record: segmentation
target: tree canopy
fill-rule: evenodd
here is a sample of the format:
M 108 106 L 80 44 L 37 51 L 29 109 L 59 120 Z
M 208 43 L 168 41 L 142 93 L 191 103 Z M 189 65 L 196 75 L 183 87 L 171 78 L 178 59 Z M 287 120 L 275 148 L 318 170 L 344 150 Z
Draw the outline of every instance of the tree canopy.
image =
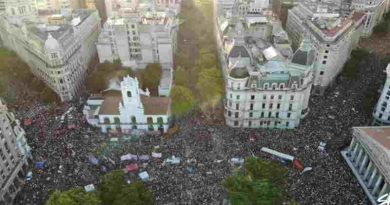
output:
M 343 75 L 348 79 L 353 80 L 357 80 L 360 71 L 359 67 L 361 62 L 365 61 L 369 55 L 369 52 L 363 49 L 359 48 L 357 49 L 356 49 L 351 52 L 351 56 L 349 60 L 345 63 L 343 70 Z
M 103 204 L 118 205 L 148 205 L 155 204 L 155 201 L 153 193 L 147 189 L 142 182 L 138 182 L 130 184 L 125 183 L 125 176 L 123 170 L 117 170 L 109 173 L 104 176 L 103 181 L 99 189 L 99 194 Z
M 234 205 L 269 205 L 282 204 L 284 198 L 280 189 L 274 185 L 268 180 L 264 179 L 259 180 L 257 179 L 252 179 L 249 175 L 245 176 L 242 172 L 236 172 L 234 176 L 226 178 L 225 185 L 228 189 L 229 196 L 230 202 Z
M 139 70 L 139 79 L 141 83 L 143 89 L 144 89 L 148 88 L 152 94 L 153 95 L 158 95 L 158 88 L 159 86 L 162 73 L 162 68 L 160 64 L 149 64 L 145 69 L 141 70 Z
M 266 205 L 281 204 L 284 202 L 290 202 L 286 196 L 286 192 L 285 192 L 287 184 L 286 177 L 287 179 L 287 169 L 274 162 L 253 157 L 245 158 L 245 170 L 239 170 L 234 175 L 227 178 L 223 184 L 227 188 L 230 202 L 234 205 L 248 204 L 253 205 Z
M 100 205 L 102 204 L 100 200 L 96 194 L 92 192 L 89 193 L 85 192 L 83 188 L 77 187 L 79 188 L 73 188 L 69 190 L 65 191 L 56 191 L 51 195 L 49 199 L 46 203 L 46 205 Z
M 176 86 L 176 85 L 172 88 L 171 95 L 173 101 L 172 108 L 173 115 L 174 114 L 180 116 L 181 116 L 190 112 L 194 107 L 196 103 L 196 101 L 190 89 L 187 88 L 182 86 Z

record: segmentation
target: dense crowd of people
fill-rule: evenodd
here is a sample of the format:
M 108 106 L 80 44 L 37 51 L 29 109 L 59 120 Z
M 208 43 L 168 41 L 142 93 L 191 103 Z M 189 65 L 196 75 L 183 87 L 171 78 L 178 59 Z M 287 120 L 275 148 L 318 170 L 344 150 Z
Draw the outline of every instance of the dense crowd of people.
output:
M 34 174 L 32 180 L 27 182 L 17 198 L 15 204 L 32 205 L 43 205 L 54 189 L 64 190 L 72 187 L 99 184 L 104 173 L 116 169 L 124 169 L 130 162 L 120 160 L 122 155 L 128 154 L 152 156 L 152 152 L 163 154 L 161 158 L 153 157 L 139 164 L 139 172 L 146 171 L 151 178 L 144 183 L 155 193 L 157 204 L 220 204 L 228 196 L 222 184 L 225 178 L 233 173 L 237 166 L 229 162 L 233 158 L 244 158 L 248 156 L 268 157 L 259 150 L 266 147 L 291 155 L 302 161 L 306 167 L 312 167 L 311 171 L 302 173 L 288 165 L 289 196 L 301 204 L 369 204 L 368 199 L 339 152 L 349 145 L 351 138 L 351 127 L 371 125 L 371 110 L 366 110 L 365 101 L 367 93 L 378 90 L 384 81 L 383 67 L 375 56 L 371 56 L 367 62 L 363 64 L 360 75 L 365 77 L 358 81 L 352 81 L 339 77 L 334 86 L 328 89 L 324 96 L 313 96 L 310 101 L 310 112 L 297 129 L 293 130 L 244 129 L 230 128 L 224 125 L 209 125 L 199 116 L 192 116 L 176 121 L 181 130 L 170 139 L 157 135 L 146 135 L 134 140 L 126 140 L 122 137 L 118 137 L 118 142 L 110 140 L 110 136 L 104 135 L 86 124 L 81 113 L 81 104 L 73 106 L 78 108 L 72 111 L 77 127 L 71 130 L 59 119 L 69 108 L 69 104 L 56 112 L 38 108 L 40 113 L 33 116 L 33 124 L 25 127 L 29 144 L 33 150 L 30 168 Z M 127 173 L 129 183 L 139 180 L 138 172 Z M 326 142 L 326 154 L 319 152 L 318 147 L 320 142 Z M 180 163 L 174 164 L 166 161 L 173 156 L 180 159 Z M 37 162 L 45 162 L 44 168 L 35 167 Z M 90 159 L 96 157 L 98 162 Z M 18 115 L 23 119 L 23 113 Z

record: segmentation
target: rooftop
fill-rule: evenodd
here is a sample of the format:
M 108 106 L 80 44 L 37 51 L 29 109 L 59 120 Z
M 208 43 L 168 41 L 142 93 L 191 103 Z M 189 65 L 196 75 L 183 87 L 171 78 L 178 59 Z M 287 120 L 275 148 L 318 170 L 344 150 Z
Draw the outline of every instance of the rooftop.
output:
M 100 109 L 99 114 L 100 115 L 118 115 L 120 114 L 119 109 L 119 105 L 122 99 L 122 96 L 120 91 L 115 91 L 112 90 L 104 92 L 104 100 Z
M 382 127 L 355 127 L 354 129 L 361 131 L 361 132 L 366 135 L 364 137 L 372 138 L 373 139 L 380 144 L 385 148 L 389 150 L 390 148 L 390 126 L 384 126 Z

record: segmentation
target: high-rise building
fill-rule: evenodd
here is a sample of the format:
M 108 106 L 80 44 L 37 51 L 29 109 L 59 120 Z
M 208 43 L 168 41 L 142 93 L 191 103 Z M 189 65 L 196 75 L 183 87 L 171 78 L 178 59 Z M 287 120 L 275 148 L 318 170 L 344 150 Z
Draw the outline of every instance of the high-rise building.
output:
M 100 19 L 96 10 L 76 10 L 67 14 L 51 16 L 38 16 L 33 14 L 31 18 L 27 18 L 22 10 L 18 9 L 21 15 L 8 16 L 9 12 L 12 12 L 12 8 L 7 8 L 7 14 L 0 15 L 0 36 L 3 46 L 16 52 L 19 57 L 28 64 L 33 74 L 43 81 L 53 90 L 59 95 L 62 101 L 68 101 L 73 99 L 78 93 L 79 88 L 83 85 L 88 64 L 92 57 L 96 56 L 96 48 L 95 43 L 100 32 Z M 28 0 L 26 0 L 24 7 L 29 8 Z
M 107 61 L 113 62 L 116 59 L 120 59 L 123 65 L 135 68 L 144 68 L 147 64 L 154 63 L 160 63 L 163 68 L 172 68 L 174 53 L 177 47 L 176 43 L 178 28 L 178 20 L 172 12 L 157 12 L 137 13 L 130 17 L 109 18 L 104 25 L 98 40 L 97 45 L 100 63 Z
M 298 45 L 304 35 L 308 35 L 312 40 L 316 48 L 318 55 L 315 62 L 314 71 L 314 87 L 313 89 L 315 93 L 322 94 L 327 86 L 331 84 L 335 80 L 336 76 L 340 73 L 352 50 L 358 43 L 365 18 L 365 14 L 361 12 L 352 12 L 346 17 L 341 14 L 340 9 L 340 3 L 331 1 L 309 0 L 305 0 L 300 2 L 297 6 L 288 11 L 287 31 L 290 35 L 294 46 Z
M 15 197 L 20 190 L 25 180 L 27 174 L 28 168 L 28 160 L 31 156 L 30 152 L 31 150 L 27 143 L 24 130 L 20 127 L 19 122 L 12 113 L 8 111 L 7 107 L 0 101 L 0 188 L 1 186 L 0 195 L 0 205 L 11 205 Z
M 390 137 L 390 127 L 387 126 L 383 127 L 353 127 L 353 136 L 350 144 L 348 148 L 341 152 L 346 161 L 372 204 L 384 204 L 379 202 L 378 199 L 382 197 L 384 200 L 388 199 L 387 195 L 383 198 L 384 194 L 389 194 L 390 188 Z
M 381 95 L 377 103 L 373 113 L 374 123 L 374 125 L 390 125 L 390 64 L 388 64 L 386 70 L 387 78 L 385 83 L 383 87 Z

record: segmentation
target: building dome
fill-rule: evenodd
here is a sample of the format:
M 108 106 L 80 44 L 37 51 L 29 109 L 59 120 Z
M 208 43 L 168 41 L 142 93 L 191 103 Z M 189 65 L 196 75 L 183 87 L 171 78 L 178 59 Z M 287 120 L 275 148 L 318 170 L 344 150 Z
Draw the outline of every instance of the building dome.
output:
M 45 42 L 45 49 L 48 50 L 55 50 L 59 49 L 60 45 L 57 40 L 53 38 L 51 34 L 49 32 L 47 40 Z
M 230 70 L 229 75 L 230 77 L 238 79 L 243 79 L 249 77 L 249 73 L 247 68 L 245 67 L 234 67 Z
M 294 54 L 291 62 L 297 64 L 307 66 L 312 65 L 314 61 L 315 55 L 315 51 L 312 45 L 308 39 L 303 39 L 301 45 Z

